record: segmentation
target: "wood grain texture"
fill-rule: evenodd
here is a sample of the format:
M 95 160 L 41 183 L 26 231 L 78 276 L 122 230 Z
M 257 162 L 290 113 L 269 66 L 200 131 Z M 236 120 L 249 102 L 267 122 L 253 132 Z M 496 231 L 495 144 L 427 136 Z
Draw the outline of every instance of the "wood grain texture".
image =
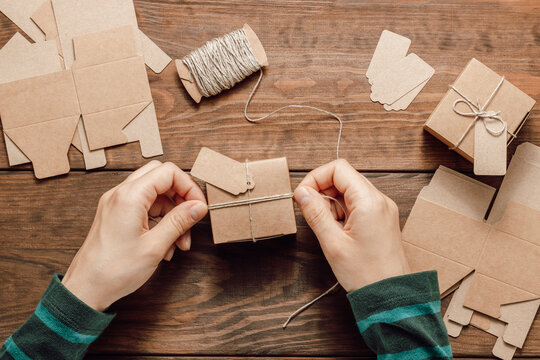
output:
M 354 324 L 353 317 L 343 290 L 323 300 L 296 319 L 286 331 L 280 326 L 291 312 L 332 285 L 335 280 L 312 233 L 297 212 L 298 236 L 260 242 L 214 246 L 207 220 L 194 230 L 193 250 L 189 253 L 177 253 L 172 262 L 162 264 L 151 280 L 136 293 L 118 302 L 114 307 L 119 314 L 108 330 L 92 347 L 92 352 L 99 354 L 160 354 L 218 356 L 370 356 Z M 73 172 L 69 176 L 47 181 L 36 181 L 30 172 L 0 172 L 0 236 L 2 243 L 0 250 L 0 338 L 5 338 L 21 324 L 32 311 L 54 272 L 64 272 L 87 232 L 98 199 L 104 191 L 122 181 L 129 172 L 117 171 L 93 173 Z M 416 173 L 398 174 L 366 174 L 373 183 L 397 202 L 401 210 L 400 217 L 403 224 L 420 189 L 430 181 L 431 174 Z M 468 327 L 459 338 L 451 340 L 456 356 L 488 356 L 494 341 L 491 336 Z M 536 322 L 522 354 L 527 356 L 540 355 L 540 324 Z M 296 186 L 304 174 L 292 174 L 292 185 Z M 449 303 L 445 298 L 443 308 Z
M 358 170 L 374 170 L 433 171 L 439 164 L 470 171 L 472 166 L 422 129 L 423 124 L 444 94 L 472 56 L 479 59 L 536 99 L 540 99 L 540 13 L 536 1 L 406 1 L 356 1 L 352 0 L 324 1 L 216 1 L 135 0 L 140 27 L 174 58 L 180 58 L 210 39 L 238 28 L 246 21 L 257 32 L 268 54 L 270 66 L 251 107 L 251 115 L 261 115 L 287 103 L 311 104 L 341 114 L 345 123 L 342 153 Z M 208 146 L 236 158 L 263 158 L 287 156 L 292 170 L 311 169 L 333 158 L 337 132 L 337 122 L 316 113 L 294 110 L 255 125 L 244 121 L 242 111 L 249 92 L 256 80 L 254 76 L 227 92 L 196 105 L 183 89 L 174 68 L 171 64 L 161 75 L 150 74 L 152 91 L 156 104 L 165 154 L 161 159 L 173 161 L 186 170 L 190 168 L 200 147 Z M 364 74 L 383 28 L 412 38 L 411 52 L 415 52 L 436 69 L 436 74 L 406 112 L 387 112 L 369 99 L 369 86 Z M 144 163 L 136 143 L 107 150 L 109 169 L 132 169 Z M 537 106 L 520 134 L 519 141 L 540 142 L 539 110 Z M 2 16 L 0 20 L 0 44 L 7 42 L 17 28 Z M 82 168 L 81 156 L 73 148 L 70 157 L 74 168 Z M 7 168 L 4 145 L 0 139 L 0 168 Z
M 174 58 L 180 58 L 206 41 L 250 23 L 265 47 L 270 64 L 249 112 L 256 117 L 288 103 L 315 105 L 341 114 L 345 123 L 341 154 L 360 170 L 366 171 L 371 181 L 398 203 L 403 226 L 417 195 L 440 164 L 471 173 L 473 166 L 421 129 L 424 122 L 470 58 L 474 56 L 539 101 L 540 95 L 540 10 L 536 0 L 496 1 L 442 0 L 380 1 L 334 0 L 134 0 L 141 29 Z M 251 244 L 212 245 L 208 219 L 194 230 L 193 252 L 176 254 L 172 262 L 163 264 L 150 282 L 133 295 L 114 305 L 119 315 L 101 339 L 92 346 L 90 359 L 150 360 L 193 359 L 316 359 L 338 360 L 371 358 L 357 331 L 344 292 L 326 298 L 296 319 L 286 331 L 281 330 L 282 321 L 294 310 L 329 287 L 335 280 L 313 235 L 297 211 L 298 236 Z M 128 169 L 135 169 L 145 162 L 136 143 L 107 150 L 108 168 L 94 172 L 75 171 L 66 176 L 42 181 L 35 180 L 29 166 L 8 168 L 5 146 L 0 135 L 0 339 L 5 339 L 30 315 L 54 272 L 64 272 L 88 231 L 100 194 L 126 178 Z M 208 146 L 234 158 L 254 160 L 287 155 L 294 187 L 306 172 L 334 158 L 337 122 L 314 113 L 294 110 L 255 125 L 244 120 L 242 111 L 248 95 L 256 80 L 254 75 L 227 92 L 196 105 L 185 93 L 172 64 L 160 75 L 149 72 L 165 153 L 159 160 L 174 162 L 184 169 L 190 169 L 201 146 Z M 370 88 L 364 75 L 382 30 L 389 29 L 412 39 L 411 51 L 416 53 L 436 69 L 435 75 L 406 112 L 387 112 L 369 99 Z M 494 337 L 473 328 L 466 328 L 458 339 L 451 339 L 454 352 L 458 358 L 490 358 Z M 526 140 L 540 145 L 540 112 L 537 105 L 510 151 Z M 540 325 L 537 320 L 519 357 L 540 358 Z M 0 13 L 0 46 L 6 43 L 18 28 Z M 72 148 L 69 155 L 73 169 L 84 169 L 81 155 Z M 501 178 L 481 178 L 498 187 Z

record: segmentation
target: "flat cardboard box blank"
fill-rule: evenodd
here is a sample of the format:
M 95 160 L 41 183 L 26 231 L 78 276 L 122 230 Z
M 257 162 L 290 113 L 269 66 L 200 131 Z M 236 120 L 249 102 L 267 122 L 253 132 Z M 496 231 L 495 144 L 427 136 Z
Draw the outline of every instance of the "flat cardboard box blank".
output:
M 251 204 L 251 224 L 250 220 L 250 206 L 246 205 L 210 210 L 210 215 L 213 234 L 215 244 L 244 241 L 260 240 L 296 233 L 296 223 L 292 198 L 283 199 Z M 213 184 L 206 183 L 208 201 L 209 205 L 227 203 L 233 201 L 276 195 L 291 194 L 291 189 L 288 166 L 285 157 L 267 160 L 248 162 L 248 172 L 255 185 L 252 190 L 246 190 L 238 195 L 234 195 L 218 187 L 221 179 L 210 176 L 206 179 L 214 178 Z M 205 172 L 196 170 L 204 166 L 209 169 L 220 168 L 219 163 L 197 161 L 193 167 L 198 174 L 209 174 Z M 244 174 L 246 170 L 241 166 L 236 168 Z M 231 174 L 224 172 L 222 178 L 228 178 Z M 237 180 L 246 182 L 245 176 Z M 219 161 L 220 157 L 211 158 Z M 238 178 L 233 173 L 232 178 Z M 244 163 L 236 162 L 240 165 Z
M 471 272 L 468 289 L 459 292 L 462 305 L 449 306 L 449 314 L 444 317 L 454 334 L 460 334 L 457 324 L 468 325 L 474 310 L 509 324 L 504 334 L 509 346 L 521 347 L 538 307 L 536 301 L 540 300 L 540 289 L 536 280 L 540 269 L 540 198 L 536 197 L 539 186 L 537 171 L 540 160 L 540 148 L 526 143 L 519 146 L 499 194 L 503 200 L 496 202 L 492 212 L 496 219 L 486 224 L 484 217 L 494 189 L 442 167 L 437 171 L 430 184 L 422 190 L 412 210 L 403 232 L 404 247 L 413 271 L 438 269 L 441 292 L 445 292 Z M 512 349 L 499 342 L 498 351 Z M 526 199 L 525 204 L 513 200 Z M 504 209 L 501 215 L 499 208 Z
M 473 121 L 474 117 L 465 117 L 454 112 L 453 103 L 462 97 L 450 88 L 430 116 L 424 126 L 426 130 L 450 147 L 453 147 L 464 133 L 469 124 Z M 505 79 L 500 88 L 486 110 L 499 111 L 502 118 L 507 124 L 508 131 L 512 133 L 517 134 L 535 103 L 533 99 Z M 479 100 L 482 106 L 495 89 L 502 77 L 473 57 L 456 80 L 453 85 L 468 98 L 475 102 Z M 471 130 L 456 150 L 461 155 L 473 163 L 474 155 L 474 131 Z M 469 108 L 463 104 L 458 104 L 460 111 L 470 112 Z M 507 133 L 507 140 L 511 141 L 511 136 Z

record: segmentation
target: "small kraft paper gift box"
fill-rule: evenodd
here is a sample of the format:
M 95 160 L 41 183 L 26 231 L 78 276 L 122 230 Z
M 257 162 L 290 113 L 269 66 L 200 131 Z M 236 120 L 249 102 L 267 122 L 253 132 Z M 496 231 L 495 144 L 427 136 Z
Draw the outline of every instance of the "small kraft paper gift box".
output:
M 191 171 L 191 175 L 205 182 L 214 242 L 216 244 L 234 242 L 263 240 L 296 233 L 297 229 L 292 197 L 288 166 L 286 158 L 279 158 L 257 161 L 238 162 L 210 149 L 203 147 L 200 152 Z
M 425 124 L 423 128 L 436 137 L 469 161 L 474 163 L 474 174 L 479 175 L 502 175 L 506 174 L 507 154 L 507 145 L 514 139 L 526 120 L 535 103 L 533 99 L 508 81 L 480 62 L 473 58 L 464 69 L 433 112 Z

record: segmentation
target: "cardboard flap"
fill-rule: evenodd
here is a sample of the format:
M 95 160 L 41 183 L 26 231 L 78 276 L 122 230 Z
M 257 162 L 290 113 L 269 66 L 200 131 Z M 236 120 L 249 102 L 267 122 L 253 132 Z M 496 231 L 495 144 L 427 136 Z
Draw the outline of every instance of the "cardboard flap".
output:
M 123 26 L 118 28 L 110 30 L 98 32 L 80 36 L 73 38 L 73 42 L 75 61 L 73 68 L 81 68 L 115 61 L 137 56 L 137 52 L 135 34 L 134 30 L 132 26 Z
M 127 143 L 128 139 L 122 130 L 128 124 L 144 110 L 149 105 L 146 103 L 141 103 L 101 112 L 83 115 L 83 120 L 90 150 L 95 150 L 115 145 Z
M 58 55 L 56 43 L 53 41 L 45 41 L 40 43 L 32 44 L 28 43 L 18 32 L 0 51 L 0 83 L 5 83 L 52 73 L 57 72 L 62 70 L 60 59 Z
M 530 242 L 500 231 L 492 229 L 482 254 L 478 261 L 477 272 L 494 279 L 527 292 L 535 294 L 540 297 L 540 283 L 538 280 L 538 274 L 540 274 L 540 247 Z
M 231 194 L 237 195 L 255 187 L 255 183 L 250 174 L 249 169 L 249 164 L 246 170 L 246 163 L 241 163 L 203 146 L 191 170 L 191 175 Z
M 444 294 L 456 284 L 473 271 L 473 268 L 467 266 L 438 255 L 406 242 L 403 245 L 405 253 L 412 271 L 417 272 L 437 270 L 438 274 L 439 289 L 441 294 Z
M 78 36 L 94 33 L 117 28 L 123 26 L 130 25 L 134 30 L 138 29 L 136 15 L 133 0 L 53 0 L 52 2 L 58 30 L 58 33 L 64 57 L 66 68 L 71 69 L 75 58 L 73 43 L 73 39 Z M 138 54 L 142 55 L 140 38 L 136 36 Z
M 141 57 L 136 57 L 126 60 L 120 61 L 74 70 L 73 73 L 77 87 L 77 93 L 79 98 L 82 114 L 88 114 L 108 110 L 115 109 L 119 107 L 137 104 L 145 102 L 149 105 L 152 101 L 150 89 L 144 64 Z
M 35 176 L 39 179 L 55 176 L 68 173 L 70 169 L 69 163 L 67 155 L 75 129 L 79 119 L 79 115 L 75 115 L 67 118 L 53 120 L 22 127 L 6 130 L 11 139 L 20 147 L 32 162 L 34 168 Z
M 534 209 L 519 203 L 510 200 L 501 220 L 494 224 L 494 228 L 502 232 L 512 235 L 516 237 L 533 243 L 540 247 L 540 210 Z
M 540 170 L 540 147 L 534 145 L 529 143 L 519 145 L 514 156 L 512 159 L 488 219 L 488 223 L 493 224 L 501 219 L 506 208 L 511 200 L 515 201 L 534 209 L 540 210 Z
M 478 311 L 495 318 L 501 318 L 501 306 L 507 304 L 515 303 L 537 299 L 536 295 L 508 285 L 500 281 L 488 277 L 481 274 L 475 273 L 472 282 L 465 298 L 464 305 L 469 308 Z
M 40 42 L 45 40 L 45 36 L 36 24 L 30 19 L 31 15 L 42 5 L 43 0 L 0 0 L 0 11 L 12 21 L 32 39 L 36 42 Z
M 106 165 L 107 161 L 104 149 L 92 151 L 89 148 L 86 132 L 83 122 L 82 117 L 79 121 L 73 138 L 72 143 L 82 154 L 84 158 L 85 166 L 87 170 L 94 169 L 102 167 Z
M 37 77 L 29 78 L 0 85 L 0 112 L 4 129 L 11 129 L 26 126 L 37 123 L 76 115 L 80 115 L 76 92 L 71 71 L 63 71 Z
M 139 33 L 141 41 L 143 55 L 146 63 L 149 68 L 154 72 L 158 74 L 162 72 L 172 60 L 166 53 L 145 34 L 139 30 Z
M 412 210 L 408 220 L 403 230 L 403 240 L 431 252 L 437 254 L 469 267 L 475 266 L 481 253 L 491 226 L 473 219 L 430 202 L 421 198 L 418 198 Z
M 445 316 L 447 316 L 449 320 L 454 322 L 462 326 L 466 326 L 472 321 L 473 311 L 463 306 L 466 296 L 472 280 L 473 272 L 464 278 L 455 292 L 447 309 Z
M 434 175 L 429 185 L 421 190 L 420 197 L 478 221 L 483 221 L 496 190 L 492 187 L 459 173 L 444 166 L 440 166 Z
M 55 72 L 62 70 L 58 56 L 56 54 L 56 46 L 50 42 L 43 42 L 34 44 L 30 44 L 20 33 L 16 33 L 0 51 L 0 84 Z M 4 134 L 6 149 L 10 166 L 18 165 L 31 162 L 8 136 Z
M 139 141 L 142 156 L 146 158 L 163 155 L 163 151 L 156 112 L 154 103 L 152 102 L 123 129 L 123 133 L 126 135 L 128 142 Z
M 504 333 L 503 338 L 505 342 L 519 348 L 522 348 L 528 333 L 535 318 L 540 305 L 540 299 L 504 305 L 501 308 L 501 315 L 500 319 L 508 324 Z

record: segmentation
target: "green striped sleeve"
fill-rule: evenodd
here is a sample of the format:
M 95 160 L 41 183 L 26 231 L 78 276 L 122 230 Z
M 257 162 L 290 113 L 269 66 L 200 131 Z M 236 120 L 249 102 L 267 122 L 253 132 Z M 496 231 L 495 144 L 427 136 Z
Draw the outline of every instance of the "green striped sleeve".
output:
M 436 271 L 430 271 L 391 278 L 367 286 L 363 288 L 352 292 L 347 295 L 350 302 L 360 331 L 366 343 L 377 355 L 377 360 L 414 360 L 437 359 L 452 359 L 452 353 L 446 329 L 442 320 L 440 298 Z
M 0 350 L 0 360 L 59 359 L 67 359 L 74 360 L 83 358 L 90 344 L 97 339 L 102 332 L 114 318 L 114 314 L 98 312 L 85 304 L 67 290 L 61 283 L 62 276 L 56 273 L 31 317 L 8 339 Z

